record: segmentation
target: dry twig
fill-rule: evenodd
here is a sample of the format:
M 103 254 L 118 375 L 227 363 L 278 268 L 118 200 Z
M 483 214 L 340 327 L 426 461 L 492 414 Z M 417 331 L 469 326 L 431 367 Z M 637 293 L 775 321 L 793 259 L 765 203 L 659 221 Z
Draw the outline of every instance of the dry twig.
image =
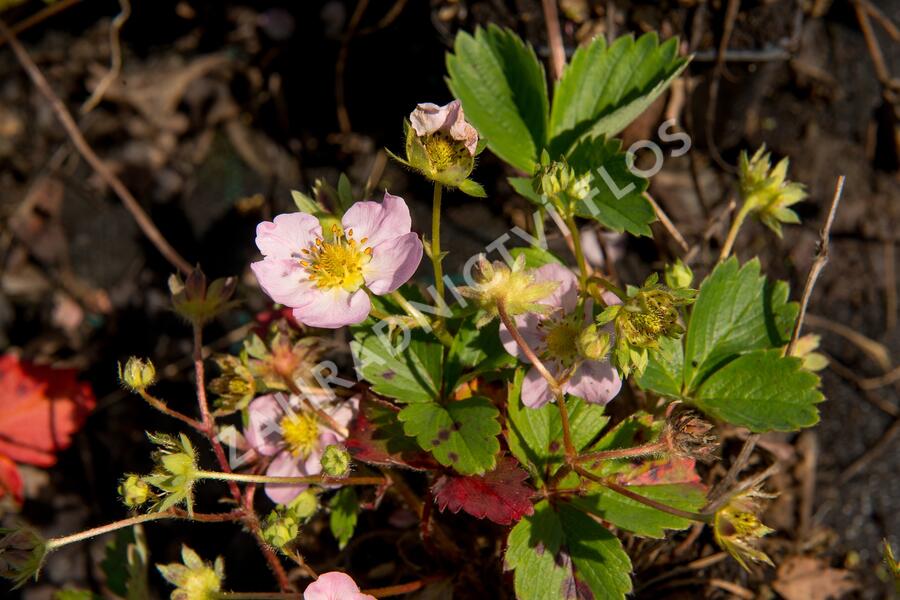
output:
M 551 62 L 551 70 L 554 80 L 560 79 L 565 66 L 566 61 L 557 8 L 556 4 L 556 0 L 542 0 L 542 5 L 547 31 L 548 43 L 550 48 Z
M 99 104 L 110 85 L 119 77 L 122 65 L 122 56 L 120 38 L 120 31 L 130 16 L 131 12 L 130 0 L 119 0 L 121 9 L 120 13 L 115 17 L 111 23 L 109 32 L 111 61 L 109 70 L 98 83 L 91 95 L 82 106 L 81 111 L 84 115 L 89 112 Z
M 652 206 L 660 222 L 670 235 L 686 254 L 691 249 L 683 236 L 665 212 L 650 194 L 645 192 L 644 196 Z

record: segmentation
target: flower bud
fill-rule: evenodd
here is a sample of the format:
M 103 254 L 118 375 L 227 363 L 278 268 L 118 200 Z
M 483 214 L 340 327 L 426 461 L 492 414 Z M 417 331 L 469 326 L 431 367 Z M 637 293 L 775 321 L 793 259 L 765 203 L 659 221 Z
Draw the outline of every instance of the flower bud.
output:
M 578 175 L 573 168 L 569 166 L 564 158 L 544 166 L 540 167 L 532 178 L 532 186 L 535 192 L 544 196 L 556 206 L 570 213 L 577 202 L 586 198 L 590 191 L 590 177 L 586 175 Z
M 336 444 L 331 444 L 326 447 L 322 455 L 321 462 L 323 472 L 330 477 L 343 477 L 349 472 L 351 457 L 349 453 L 343 446 Z
M 230 299 L 236 289 L 237 279 L 233 277 L 217 279 L 207 286 L 207 279 L 198 266 L 193 270 L 184 282 L 177 274 L 171 275 L 168 281 L 174 308 L 182 317 L 196 325 L 202 325 L 212 319 L 225 310 L 235 305 Z
M 248 367 L 241 358 L 229 355 L 220 355 L 213 358 L 221 372 L 219 376 L 210 381 L 209 389 L 219 396 L 215 401 L 217 409 L 226 412 L 234 412 L 246 408 L 255 395 L 256 391 L 256 381 Z
M 786 223 L 796 224 L 800 222 L 798 215 L 789 207 L 803 200 L 807 196 L 804 185 L 786 180 L 789 159 L 783 158 L 773 169 L 771 165 L 770 154 L 766 152 L 764 144 L 749 160 L 746 152 L 742 152 L 739 158 L 739 178 L 740 192 L 745 204 L 741 210 L 757 215 L 760 221 L 780 237 L 782 233 L 781 224 Z
M 221 597 L 220 593 L 224 577 L 224 563 L 222 558 L 218 557 L 212 565 L 204 562 L 193 550 L 186 546 L 182 546 L 182 563 L 174 563 L 166 565 L 156 565 L 165 580 L 176 586 L 170 597 L 174 600 L 216 600 Z
M 521 254 L 514 262 L 512 268 L 499 261 L 492 263 L 481 255 L 474 271 L 476 286 L 460 288 L 460 292 L 465 296 L 474 299 L 486 313 L 475 324 L 480 327 L 485 325 L 499 315 L 498 306 L 502 305 L 510 317 L 532 312 L 543 313 L 549 311 L 549 307 L 538 302 L 551 294 L 559 284 L 554 281 L 535 281 L 531 271 L 525 271 L 525 258 Z
M 129 508 L 136 508 L 145 504 L 155 496 L 146 482 L 142 480 L 140 476 L 133 474 L 128 474 L 119 486 L 118 492 L 121 497 L 124 504 Z
M 13 581 L 13 589 L 21 587 L 32 577 L 36 579 L 49 551 L 47 542 L 34 528 L 24 526 L 18 528 L 0 529 L 0 572 L 0 576 Z
M 667 286 L 672 289 L 689 288 L 693 280 L 693 272 L 680 258 L 672 265 L 667 265 L 665 269 L 664 278 Z
M 716 512 L 713 523 L 714 536 L 720 547 L 731 555 L 745 570 L 749 570 L 747 560 L 773 565 L 771 560 L 758 546 L 759 540 L 775 530 L 764 525 L 756 515 L 761 509 L 759 499 L 773 499 L 774 495 L 763 493 L 756 487 L 732 497 L 728 504 Z
M 159 447 L 153 456 L 157 466 L 151 474 L 141 479 L 160 493 L 154 505 L 155 510 L 164 511 L 183 502 L 189 514 L 193 513 L 193 487 L 198 477 L 198 470 L 196 453 L 189 439 L 183 433 L 176 437 L 164 434 L 148 434 L 148 439 Z
M 712 424 L 708 421 L 697 411 L 681 403 L 674 403 L 669 406 L 663 437 L 671 453 L 703 462 L 712 462 L 717 458 L 720 442 Z
M 589 360 L 599 361 L 604 359 L 608 355 L 611 348 L 611 341 L 609 333 L 599 331 L 597 324 L 592 324 L 580 332 L 576 340 L 576 346 L 578 351 L 581 356 Z
M 145 360 L 135 357 L 130 357 L 123 368 L 119 363 L 119 378 L 121 383 L 129 389 L 135 392 L 141 391 L 152 385 L 155 381 L 156 374 L 155 367 L 150 360 Z
M 314 491 L 307 489 L 286 505 L 278 505 L 262 522 L 262 534 L 267 543 L 280 550 L 285 551 L 298 536 L 300 532 L 300 527 L 308 521 L 319 510 L 318 497 Z

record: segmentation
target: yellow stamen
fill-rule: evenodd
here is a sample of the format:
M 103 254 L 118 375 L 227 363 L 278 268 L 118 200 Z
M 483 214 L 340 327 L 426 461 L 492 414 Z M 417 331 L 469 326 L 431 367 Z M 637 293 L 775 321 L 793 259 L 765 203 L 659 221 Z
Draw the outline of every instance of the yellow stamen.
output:
M 314 414 L 306 413 L 290 414 L 283 418 L 280 424 L 282 429 L 282 435 L 290 452 L 295 456 L 308 457 L 318 444 L 319 432 L 318 422 Z
M 337 225 L 332 225 L 333 238 L 327 242 L 318 237 L 303 256 L 309 260 L 301 260 L 300 265 L 307 271 L 310 280 L 320 289 L 342 289 L 353 293 L 365 284 L 364 271 L 372 256 L 372 248 L 363 247 L 351 238 L 352 229 L 345 232 Z

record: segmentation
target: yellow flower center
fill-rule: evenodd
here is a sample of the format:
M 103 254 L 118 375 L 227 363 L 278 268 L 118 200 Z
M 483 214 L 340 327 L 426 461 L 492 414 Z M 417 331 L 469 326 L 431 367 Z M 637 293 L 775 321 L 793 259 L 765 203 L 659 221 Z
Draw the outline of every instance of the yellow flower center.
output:
M 460 142 L 451 138 L 446 132 L 436 132 L 426 137 L 424 143 L 431 165 L 435 172 L 441 172 L 446 170 L 456 164 L 460 159 L 464 159 L 463 153 L 467 152 L 464 145 Z
M 358 241 L 353 238 L 353 229 L 343 230 L 335 224 L 332 228 L 332 239 L 327 242 L 318 237 L 309 249 L 303 249 L 300 264 L 306 269 L 310 279 L 319 289 L 335 289 L 340 288 L 353 293 L 365 284 L 363 271 L 372 258 L 372 248 L 364 246 L 369 238 L 363 238 Z
M 578 357 L 577 340 L 580 330 L 579 325 L 571 315 L 558 321 L 554 320 L 548 320 L 541 323 L 546 332 L 545 342 L 546 346 L 545 354 L 547 358 L 556 359 L 565 365 L 573 364 Z
M 281 420 L 282 435 L 291 453 L 295 456 L 307 457 L 316 448 L 319 438 L 319 431 L 318 422 L 314 414 L 306 413 L 290 414 Z

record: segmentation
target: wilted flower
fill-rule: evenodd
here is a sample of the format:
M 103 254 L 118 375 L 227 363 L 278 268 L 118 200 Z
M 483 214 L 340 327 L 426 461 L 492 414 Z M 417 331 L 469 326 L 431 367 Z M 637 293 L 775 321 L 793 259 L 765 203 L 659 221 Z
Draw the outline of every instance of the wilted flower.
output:
M 34 528 L 24 526 L 19 528 L 5 529 L 0 529 L 0 572 L 0 576 L 13 582 L 14 589 L 22 586 L 32 577 L 37 577 L 49 550 L 46 541 Z
M 322 574 L 313 582 L 309 584 L 303 593 L 303 600 L 376 600 L 373 596 L 361 593 L 358 586 L 350 576 L 340 572 L 333 571 Z
M 508 315 L 515 316 L 533 312 L 549 312 L 552 308 L 541 301 L 548 297 L 560 284 L 555 281 L 540 281 L 535 278 L 535 271 L 525 270 L 525 257 L 521 254 L 514 262 L 511 268 L 501 261 L 490 262 L 482 254 L 476 266 L 476 286 L 459 288 L 460 293 L 475 300 L 483 310 L 484 314 L 477 323 L 478 328 L 483 326 L 498 316 L 498 304 L 502 304 Z
M 535 270 L 532 275 L 535 283 L 552 282 L 557 284 L 554 291 L 540 302 L 548 309 L 540 313 L 532 312 L 515 317 L 515 322 L 520 334 L 561 384 L 564 392 L 577 396 L 591 403 L 606 404 L 616 396 L 621 388 L 622 382 L 616 370 L 605 360 L 596 360 L 582 355 L 578 342 L 580 333 L 590 324 L 590 305 L 583 310 L 578 310 L 578 282 L 574 274 L 566 267 L 556 264 L 547 264 Z M 524 405 L 537 409 L 554 399 L 548 383 L 533 366 L 527 373 L 522 386 L 521 397 Z M 525 362 L 529 362 L 504 324 L 500 325 L 500 337 L 505 349 Z M 611 331 L 603 331 L 607 335 L 611 335 Z
M 215 403 L 218 409 L 229 412 L 241 410 L 247 406 L 254 396 L 256 391 L 256 384 L 255 379 L 249 368 L 241 358 L 230 355 L 220 355 L 213 358 L 221 373 L 209 383 L 209 389 L 218 396 Z
M 194 324 L 201 325 L 209 321 L 222 312 L 235 305 L 230 299 L 236 288 L 237 281 L 236 277 L 230 277 L 217 279 L 207 286 L 207 279 L 198 265 L 183 282 L 177 273 L 170 276 L 168 282 L 175 310 L 183 317 Z
M 266 472 L 269 476 L 292 477 L 314 476 L 322 472 L 322 456 L 326 447 L 344 440 L 342 433 L 334 431 L 329 423 L 323 423 L 317 414 L 299 405 L 299 398 L 293 395 L 289 401 L 283 396 L 266 395 L 256 398 L 249 406 L 249 420 L 245 433 L 248 442 L 259 454 L 273 458 Z M 312 405 L 326 413 L 338 426 L 346 428 L 355 416 L 359 406 L 359 397 L 355 396 L 349 399 L 330 404 L 315 397 L 309 398 Z M 308 484 L 269 484 L 265 486 L 267 496 L 276 503 L 286 504 L 308 488 Z
M 262 288 L 274 301 L 293 308 L 293 316 L 300 322 L 313 327 L 335 328 L 361 322 L 368 316 L 371 305 L 366 289 L 377 295 L 387 294 L 395 290 L 412 276 L 421 261 L 423 249 L 417 234 L 411 232 L 411 220 L 408 207 L 402 198 L 385 193 L 383 203 L 367 201 L 355 203 L 342 217 L 342 226 L 333 225 L 329 236 L 324 235 L 318 220 L 310 214 L 296 213 L 277 215 L 273 222 L 263 222 L 258 225 L 256 243 L 265 258 L 250 265 Z
M 788 181 L 786 177 L 789 161 L 787 157 L 778 162 L 774 169 L 771 166 L 770 154 L 766 152 L 764 144 L 749 160 L 747 153 L 742 151 L 739 160 L 739 176 L 741 195 L 744 201 L 743 211 L 754 213 L 768 227 L 780 237 L 782 234 L 781 223 L 795 224 L 800 222 L 797 214 L 789 207 L 803 200 L 807 195 L 802 184 Z
M 155 496 L 150 487 L 139 475 L 133 474 L 128 474 L 124 480 L 120 483 L 118 490 L 120 496 L 124 504 L 129 508 L 136 508 L 146 503 Z
M 171 600 L 216 600 L 220 597 L 220 593 L 224 577 L 224 560 L 218 556 L 212 565 L 204 562 L 195 551 L 186 546 L 182 546 L 182 563 L 173 563 L 166 565 L 156 565 L 165 580 L 177 587 L 170 595 Z
M 452 187 L 457 187 L 467 194 L 481 197 L 485 195 L 483 188 L 467 178 L 472 172 L 479 139 L 477 130 L 465 120 L 464 112 L 459 101 L 455 100 L 443 107 L 430 103 L 418 104 L 410 115 L 410 122 L 406 131 L 406 160 L 393 155 L 395 159 L 420 172 L 426 177 L 436 182 Z
M 713 425 L 703 417 L 701 413 L 681 403 L 672 403 L 669 408 L 663 433 L 663 438 L 670 452 L 676 455 L 691 458 L 705 462 L 711 462 L 717 458 L 720 441 Z
M 318 510 L 318 498 L 314 491 L 307 489 L 288 504 L 276 506 L 262 522 L 262 534 L 266 542 L 281 550 L 286 551 L 288 546 L 297 538 L 300 532 L 300 527 L 310 519 Z
M 157 466 L 150 475 L 143 477 L 143 481 L 158 489 L 161 494 L 154 506 L 155 510 L 164 511 L 184 502 L 190 515 L 193 511 L 193 487 L 197 479 L 198 470 L 196 453 L 189 439 L 183 433 L 176 437 L 164 434 L 148 434 L 148 439 L 159 447 L 153 456 Z
M 716 512 L 713 524 L 715 538 L 720 547 L 731 555 L 745 570 L 749 570 L 747 559 L 768 564 L 774 566 L 770 558 L 757 547 L 760 539 L 774 530 L 766 526 L 759 520 L 757 513 L 761 510 L 760 499 L 771 499 L 775 496 L 762 492 L 756 487 L 734 496 L 727 505 Z
M 597 318 L 598 323 L 603 324 L 613 322 L 615 326 L 616 342 L 613 357 L 619 370 L 626 376 L 634 369 L 638 373 L 643 372 L 648 360 L 648 349 L 657 348 L 662 337 L 677 338 L 685 331 L 679 322 L 678 307 L 692 303 L 697 291 L 687 288 L 670 289 L 658 284 L 658 275 L 652 274 L 640 289 L 629 286 L 625 303 L 608 306 Z
M 135 357 L 130 357 L 123 368 L 120 363 L 118 375 L 121 383 L 132 391 L 138 392 L 145 389 L 150 386 L 155 382 L 156 373 L 155 368 L 152 362 Z

